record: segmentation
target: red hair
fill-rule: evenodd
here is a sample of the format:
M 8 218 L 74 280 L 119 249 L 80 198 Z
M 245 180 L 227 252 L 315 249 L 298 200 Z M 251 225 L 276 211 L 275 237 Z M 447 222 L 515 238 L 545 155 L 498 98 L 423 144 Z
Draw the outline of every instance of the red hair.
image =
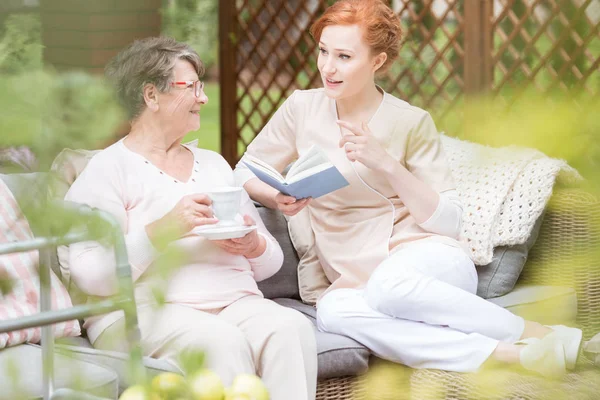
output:
M 384 70 L 398 57 L 399 45 L 402 35 L 399 18 L 383 0 L 341 0 L 330 6 L 310 28 L 310 32 L 314 39 L 318 42 L 325 27 L 333 25 L 358 25 L 362 28 L 364 41 L 371 47 L 373 54 L 387 53 L 387 59 L 380 70 Z

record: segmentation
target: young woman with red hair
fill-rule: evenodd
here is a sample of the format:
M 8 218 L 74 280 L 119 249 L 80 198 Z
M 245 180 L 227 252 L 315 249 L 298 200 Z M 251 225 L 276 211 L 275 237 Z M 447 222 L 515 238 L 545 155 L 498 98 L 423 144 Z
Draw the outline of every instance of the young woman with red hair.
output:
M 313 234 L 316 254 L 331 284 L 317 304 L 319 330 L 349 336 L 366 346 L 379 357 L 417 368 L 434 368 L 455 371 L 475 371 L 488 359 L 517 364 L 546 376 L 560 376 L 575 365 L 581 340 L 581 330 L 562 326 L 548 327 L 524 319 L 477 296 L 477 275 L 473 262 L 457 240 L 460 232 L 462 209 L 434 122 L 428 113 L 385 92 L 375 84 L 375 74 L 387 68 L 397 57 L 401 31 L 399 18 L 382 0 L 342 0 L 329 7 L 310 29 L 319 46 L 318 65 L 324 88 L 293 92 L 247 149 L 247 153 L 259 158 L 281 171 L 315 144 L 322 148 L 351 185 L 316 199 L 296 199 L 282 194 L 260 181 L 240 162 L 236 170 L 236 177 L 253 199 L 291 216 L 305 209 L 306 224 Z

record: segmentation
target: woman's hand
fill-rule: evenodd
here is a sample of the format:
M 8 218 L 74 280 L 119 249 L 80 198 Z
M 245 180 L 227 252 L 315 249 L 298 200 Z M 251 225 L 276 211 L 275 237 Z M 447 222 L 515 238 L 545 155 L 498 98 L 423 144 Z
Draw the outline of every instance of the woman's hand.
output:
M 146 230 L 151 241 L 157 248 L 164 247 L 167 243 L 180 237 L 198 226 L 217 223 L 219 221 L 215 218 L 211 208 L 212 200 L 205 194 L 193 194 L 182 197 L 170 212 L 158 220 L 146 226 Z
M 389 172 L 393 167 L 396 162 L 378 141 L 373 137 L 367 124 L 363 122 L 360 128 L 346 121 L 338 120 L 337 124 L 353 133 L 353 134 L 344 135 L 339 143 L 339 147 L 344 147 L 347 158 L 351 161 L 358 161 L 371 169 L 381 172 Z
M 258 234 L 257 230 L 255 229 L 243 237 L 239 238 L 211 241 L 215 244 L 231 254 L 244 256 L 247 258 L 254 258 L 258 257 L 264 253 L 267 244 L 265 238 Z M 250 226 L 255 225 L 255 221 L 249 216 L 245 214 L 244 219 L 245 226 Z
M 294 216 L 310 203 L 311 198 L 307 198 L 299 200 L 291 196 L 284 195 L 279 191 L 275 197 L 275 201 L 277 208 L 283 213 L 288 216 Z

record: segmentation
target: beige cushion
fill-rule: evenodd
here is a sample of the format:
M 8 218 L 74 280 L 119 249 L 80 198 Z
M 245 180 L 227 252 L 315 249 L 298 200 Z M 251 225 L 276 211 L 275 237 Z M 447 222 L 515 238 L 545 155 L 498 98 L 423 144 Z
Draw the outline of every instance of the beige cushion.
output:
M 87 165 L 93 156 L 102 150 L 67 149 L 61 151 L 52 164 L 50 170 L 54 175 L 56 181 L 51 189 L 51 196 L 54 198 L 64 199 L 65 196 L 70 187 Z M 198 141 L 197 139 L 185 144 L 192 147 L 197 147 Z
M 502 307 L 528 320 L 532 320 L 547 325 L 565 324 L 570 325 L 574 324 L 577 314 L 577 295 L 575 290 L 569 287 L 555 286 L 525 285 L 518 285 L 509 293 L 500 297 L 489 299 L 487 300 Z
M 50 189 L 52 198 L 64 199 L 67 192 L 74 181 L 79 176 L 93 156 L 102 150 L 81 150 L 63 149 L 55 159 L 52 164 L 50 170 L 55 178 Z

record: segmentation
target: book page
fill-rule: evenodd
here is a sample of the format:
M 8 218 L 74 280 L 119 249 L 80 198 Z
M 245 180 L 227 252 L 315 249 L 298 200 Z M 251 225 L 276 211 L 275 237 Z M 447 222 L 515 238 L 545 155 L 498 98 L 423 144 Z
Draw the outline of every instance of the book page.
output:
M 288 182 L 297 181 L 296 175 L 302 172 L 302 176 L 308 176 L 307 171 L 312 170 L 316 173 L 332 165 L 323 150 L 314 144 L 309 150 L 296 161 L 290 169 L 286 177 Z
M 248 164 L 250 164 L 261 171 L 275 179 L 283 183 L 285 180 L 283 176 L 274 168 L 268 164 L 261 160 L 253 156 L 246 154 L 242 160 Z
M 288 184 L 292 184 L 301 180 L 309 176 L 318 174 L 320 172 L 333 167 L 334 165 L 328 162 L 313 166 L 305 170 L 298 171 L 291 177 L 288 176 L 286 180 Z

